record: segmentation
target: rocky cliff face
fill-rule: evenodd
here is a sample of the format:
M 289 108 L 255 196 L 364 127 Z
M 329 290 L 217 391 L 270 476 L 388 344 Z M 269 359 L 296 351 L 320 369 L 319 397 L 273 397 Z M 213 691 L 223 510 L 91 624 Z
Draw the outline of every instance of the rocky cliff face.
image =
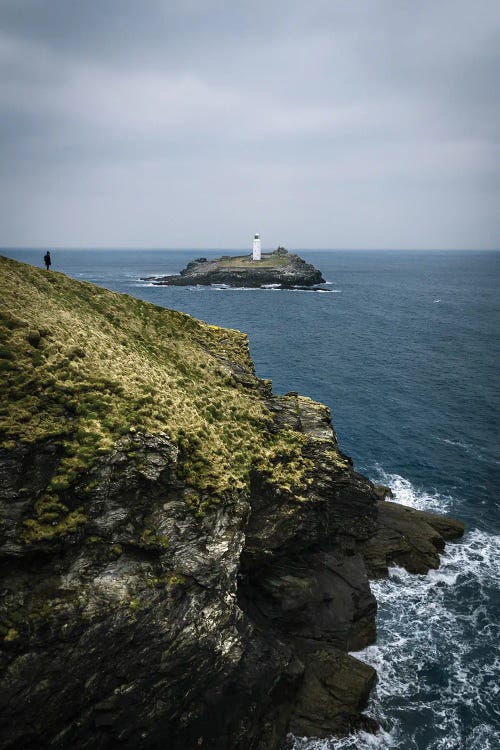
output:
M 217 259 L 209 260 L 202 258 L 192 261 L 177 275 L 173 275 L 149 278 L 156 284 L 174 286 L 224 284 L 228 286 L 257 288 L 268 285 L 284 288 L 297 287 L 308 287 L 326 282 L 321 272 L 312 265 L 307 263 L 296 254 L 288 253 L 283 247 L 272 253 L 263 253 L 261 261 L 253 261 L 251 255 L 234 257 L 230 256 L 223 256 Z
M 0 748 L 211 748 L 215 750 L 279 750 L 288 732 L 319 737 L 375 725 L 361 713 L 376 676 L 373 670 L 347 653 L 374 641 L 376 603 L 370 591 L 368 577 L 384 575 L 391 560 L 419 573 L 437 565 L 444 540 L 461 534 L 459 522 L 403 508 L 384 499 L 385 492 L 355 472 L 349 459 L 339 450 L 327 407 L 295 394 L 273 396 L 269 382 L 256 379 L 243 335 L 212 328 L 184 316 L 2 260 L 4 286 L 0 353 L 5 376 L 2 396 L 0 466 L 2 604 L 0 608 L 2 647 L 0 662 Z M 167 372 L 171 405 L 158 392 L 150 414 L 127 369 L 128 356 L 152 388 L 167 387 L 161 378 Z M 98 364 L 117 340 L 122 348 L 120 368 L 105 364 L 108 387 L 97 392 L 91 376 L 101 383 Z M 64 326 L 83 332 L 79 343 L 69 339 Z M 75 368 L 68 352 L 81 347 Z M 162 337 L 163 345 L 153 348 L 153 337 Z M 126 429 L 116 415 L 126 414 Z

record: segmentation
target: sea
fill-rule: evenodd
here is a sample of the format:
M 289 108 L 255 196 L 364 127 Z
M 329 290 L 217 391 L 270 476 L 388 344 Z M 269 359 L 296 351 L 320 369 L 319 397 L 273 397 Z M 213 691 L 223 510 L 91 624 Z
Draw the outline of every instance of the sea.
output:
M 500 747 L 499 570 L 498 501 L 500 473 L 498 426 L 499 398 L 497 368 L 500 361 L 499 326 L 500 253 L 496 251 L 327 251 L 301 250 L 300 255 L 320 269 L 328 282 L 315 290 L 237 289 L 218 287 L 158 287 L 143 277 L 179 272 L 190 259 L 220 255 L 214 250 L 52 250 L 53 270 L 192 315 L 214 324 L 247 332 L 258 376 L 272 379 L 276 394 L 297 391 L 329 405 L 341 448 L 353 458 L 355 469 L 392 488 L 397 502 L 461 519 L 467 525 L 464 539 L 447 545 L 439 570 L 413 576 L 395 566 L 388 579 L 371 583 L 378 602 L 377 643 L 354 655 L 378 669 L 378 682 L 367 709 L 381 725 L 379 734 L 356 733 L 345 739 L 292 739 L 294 750 L 496 750 Z M 45 249 L 0 249 L 1 254 L 42 267 Z

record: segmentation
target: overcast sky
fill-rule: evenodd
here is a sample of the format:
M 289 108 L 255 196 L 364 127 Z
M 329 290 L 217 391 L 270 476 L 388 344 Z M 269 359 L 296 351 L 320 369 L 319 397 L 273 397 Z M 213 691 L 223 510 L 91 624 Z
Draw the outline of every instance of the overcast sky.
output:
M 496 248 L 500 246 L 499 92 L 500 2 L 493 0 L 0 0 L 0 246 L 238 248 L 249 246 L 253 233 L 260 230 L 264 247 L 317 248 Z

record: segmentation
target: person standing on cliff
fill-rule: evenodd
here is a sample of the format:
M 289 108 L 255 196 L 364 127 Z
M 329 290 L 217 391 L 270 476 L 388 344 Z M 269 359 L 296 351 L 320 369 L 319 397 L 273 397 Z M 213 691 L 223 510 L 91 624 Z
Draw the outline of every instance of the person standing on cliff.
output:
M 44 256 L 44 261 L 46 268 L 46 270 L 50 270 L 51 262 L 51 258 L 50 251 L 47 251 L 45 255 Z

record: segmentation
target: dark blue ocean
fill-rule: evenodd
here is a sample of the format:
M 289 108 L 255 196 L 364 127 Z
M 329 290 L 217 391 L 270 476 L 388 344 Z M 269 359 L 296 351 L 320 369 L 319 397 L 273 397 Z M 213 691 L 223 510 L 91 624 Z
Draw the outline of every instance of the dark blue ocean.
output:
M 393 488 L 397 501 L 461 518 L 468 525 L 464 540 L 449 545 L 440 570 L 425 576 L 411 576 L 395 567 L 388 580 L 372 584 L 379 603 L 377 643 L 356 655 L 378 669 L 379 681 L 368 711 L 381 721 L 383 729 L 375 738 L 362 733 L 343 740 L 295 740 L 296 750 L 355 750 L 395 748 L 402 750 L 493 750 L 500 747 L 498 544 L 498 492 L 500 473 L 497 424 L 499 401 L 496 372 L 499 356 L 499 324 L 500 252 L 301 251 L 301 256 L 321 269 L 328 283 L 319 291 L 250 290 L 155 287 L 139 279 L 144 276 L 177 272 L 193 257 L 218 255 L 212 251 L 134 251 L 54 250 L 52 269 L 194 315 L 214 324 L 247 331 L 258 376 L 272 378 L 275 392 L 298 391 L 330 405 L 340 445 L 353 459 L 357 470 Z M 42 266 L 42 250 L 1 250 L 2 254 Z

